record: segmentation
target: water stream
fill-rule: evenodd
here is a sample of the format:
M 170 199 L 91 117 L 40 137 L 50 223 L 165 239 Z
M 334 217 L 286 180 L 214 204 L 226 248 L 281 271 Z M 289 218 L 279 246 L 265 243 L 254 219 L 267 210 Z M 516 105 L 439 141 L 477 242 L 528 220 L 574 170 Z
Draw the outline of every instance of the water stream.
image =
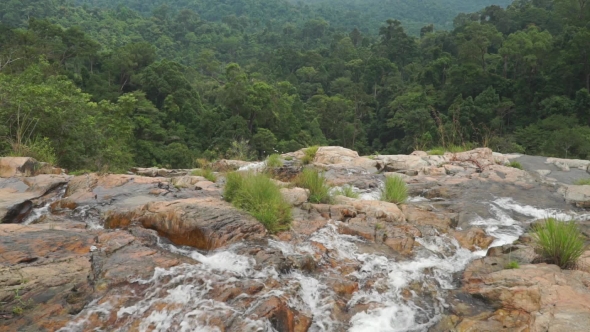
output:
M 338 233 L 338 221 L 330 221 L 326 226 L 298 244 L 272 240 L 268 240 L 268 246 L 281 251 L 284 256 L 291 257 L 321 254 L 313 243 L 319 243 L 328 250 L 319 260 L 319 270 L 310 273 L 296 270 L 281 274 L 271 266 L 257 267 L 254 259 L 237 253 L 249 244 L 243 243 L 205 254 L 191 248 L 175 246 L 162 239 L 158 245 L 165 250 L 193 258 L 200 264 L 185 264 L 168 269 L 157 268 L 151 278 L 144 280 L 133 280 L 135 284 L 142 286 L 135 299 L 127 299 L 117 312 L 117 331 L 126 331 L 132 328 L 143 331 L 219 331 L 219 322 L 232 322 L 232 331 L 275 331 L 270 321 L 253 315 L 253 308 L 270 297 L 281 298 L 292 308 L 310 317 L 312 321 L 309 331 L 397 332 L 410 331 L 425 331 L 439 320 L 447 305 L 444 299 L 447 291 L 458 286 L 453 279 L 454 274 L 463 270 L 470 261 L 485 254 L 485 250 L 473 252 L 460 248 L 456 240 L 445 235 L 429 236 L 417 239 L 419 245 L 411 259 L 403 260 L 390 257 L 378 251 L 363 250 L 369 244 L 359 238 Z M 512 243 L 524 232 L 528 222 L 551 216 L 562 218 L 588 218 L 567 213 L 519 204 L 511 198 L 497 198 L 487 204 L 492 217 L 475 219 L 471 222 L 495 237 L 494 246 Z M 98 321 L 106 322 L 114 304 L 97 300 L 87 306 L 60 332 L 95 331 L 114 331 L 108 328 L 91 325 Z M 338 297 L 329 285 L 331 276 L 343 273 L 336 267 L 352 263 L 356 268 L 343 276 L 348 280 L 359 284 L 358 290 L 346 301 L 345 308 L 354 313 L 347 316 L 348 320 L 342 321 L 336 305 Z M 241 286 L 248 287 L 260 286 L 261 290 L 250 296 L 246 291 L 226 303 L 213 299 L 217 290 Z M 529 221 L 521 222 L 514 218 L 515 213 Z

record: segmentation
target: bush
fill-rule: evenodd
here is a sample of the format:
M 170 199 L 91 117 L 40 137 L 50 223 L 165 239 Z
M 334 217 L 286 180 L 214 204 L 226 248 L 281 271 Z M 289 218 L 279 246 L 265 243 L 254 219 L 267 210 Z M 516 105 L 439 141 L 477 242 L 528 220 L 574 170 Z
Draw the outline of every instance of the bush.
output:
M 303 164 L 308 164 L 312 162 L 313 162 L 314 159 L 317 152 L 319 148 L 319 146 L 311 146 L 313 147 L 308 147 L 308 148 L 304 150 L 305 155 L 304 156 L 302 159 Z
M 283 163 L 279 154 L 273 154 L 269 156 L 268 157 L 266 161 L 266 166 L 269 167 L 282 167 L 283 165 Z
M 577 185 L 590 185 L 590 178 L 585 178 L 587 179 L 582 179 L 576 180 L 574 184 Z
M 509 263 L 505 265 L 505 269 L 518 269 L 520 266 L 518 262 L 516 261 L 510 261 Z
M 522 170 L 523 170 L 523 167 L 519 162 L 515 161 L 511 161 L 508 166 L 511 167 L 516 168 Z
M 345 185 L 340 189 L 336 191 L 336 195 L 340 195 L 345 196 L 351 198 L 358 198 L 359 196 L 359 194 L 353 190 L 353 187 L 349 185 Z
M 288 229 L 291 219 L 291 206 L 284 199 L 279 188 L 270 178 L 263 174 L 247 174 L 243 175 L 235 172 L 227 174 L 224 196 L 226 200 L 231 202 L 236 207 L 245 210 L 258 220 L 271 232 L 275 232 Z
M 197 158 L 195 162 L 197 168 L 206 168 L 210 167 L 210 163 L 208 159 L 206 158 Z
M 309 201 L 312 203 L 331 203 L 332 198 L 329 192 L 330 188 L 326 183 L 325 177 L 317 171 L 312 169 L 306 168 L 299 176 L 296 182 L 299 187 L 305 188 L 310 191 Z
M 408 197 L 408 193 L 406 184 L 402 178 L 398 176 L 387 176 L 381 195 L 381 200 L 392 203 L 399 204 L 405 203 Z
M 584 240 L 578 227 L 574 221 L 563 221 L 553 218 L 547 218 L 544 222 L 534 227 L 533 232 L 533 238 L 545 262 L 557 265 L 564 269 L 574 268 L 579 258 L 585 250 Z
M 447 151 L 444 148 L 440 147 L 436 147 L 431 149 L 427 152 L 429 155 L 445 155 L 443 154 Z
M 216 182 L 217 178 L 216 176 L 210 168 L 204 168 L 202 169 L 196 169 L 192 171 L 191 175 L 196 176 L 201 176 L 212 182 Z
M 16 157 L 31 157 L 35 159 L 40 162 L 46 162 L 53 166 L 57 164 L 57 156 L 55 150 L 51 144 L 51 142 L 47 137 L 41 138 L 37 137 L 35 140 L 27 142 L 29 144 L 12 144 L 12 151 L 9 155 Z

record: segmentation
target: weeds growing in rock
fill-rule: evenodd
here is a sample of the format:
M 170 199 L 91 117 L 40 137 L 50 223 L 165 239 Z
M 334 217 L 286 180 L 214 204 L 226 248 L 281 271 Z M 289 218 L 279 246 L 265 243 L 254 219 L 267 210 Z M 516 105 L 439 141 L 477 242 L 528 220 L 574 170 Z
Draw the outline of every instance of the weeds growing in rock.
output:
M 319 146 L 311 146 L 313 147 L 308 147 L 308 148 L 304 150 L 304 156 L 302 159 L 303 164 L 310 164 L 314 159 L 317 152 L 319 148 Z
M 335 195 L 340 195 L 351 198 L 358 198 L 359 196 L 359 194 L 358 193 L 354 191 L 353 187 L 349 185 L 345 185 L 336 191 Z
M 387 176 L 385 182 L 384 187 L 381 194 L 381 200 L 392 203 L 399 204 L 405 203 L 408 197 L 408 192 L 407 187 L 405 181 L 401 177 L 397 176 Z
M 267 157 L 266 164 L 267 167 L 282 167 L 283 165 L 283 163 L 279 154 L 271 154 L 271 155 Z
M 590 178 L 585 178 L 587 179 L 580 179 L 574 182 L 576 183 L 573 184 L 578 185 L 590 185 Z
M 330 188 L 327 184 L 324 175 L 313 169 L 306 168 L 299 176 L 296 181 L 298 186 L 310 190 L 309 201 L 312 203 L 331 203 L 332 198 L 329 192 Z
M 522 170 L 523 170 L 523 167 L 519 162 L 515 161 L 511 161 L 508 166 L 511 167 L 516 168 Z
M 447 151 L 444 148 L 440 147 L 437 147 L 433 148 L 426 152 L 430 155 L 445 155 L 443 154 Z
M 585 250 L 584 240 L 578 227 L 574 221 L 564 221 L 553 218 L 547 218 L 544 222 L 535 226 L 532 235 L 536 245 L 542 256 L 544 261 L 551 264 L 555 264 L 564 269 L 570 269 L 575 267 L 579 258 Z
M 213 171 L 209 168 L 204 168 L 200 169 L 196 169 L 191 172 L 191 175 L 196 176 L 201 176 L 208 180 L 212 182 L 216 182 L 217 178 Z
M 208 159 L 204 158 L 197 158 L 195 161 L 196 167 L 199 168 L 208 168 L 210 167 L 210 163 Z
M 518 269 L 520 266 L 518 262 L 517 261 L 513 261 L 511 260 L 510 262 L 505 265 L 505 269 Z
M 291 206 L 284 199 L 278 186 L 266 175 L 262 173 L 254 174 L 249 173 L 243 174 L 235 172 L 228 174 L 226 178 L 226 184 L 224 192 L 224 198 L 235 206 L 248 212 L 259 221 L 271 232 L 275 232 L 288 229 L 291 221 Z

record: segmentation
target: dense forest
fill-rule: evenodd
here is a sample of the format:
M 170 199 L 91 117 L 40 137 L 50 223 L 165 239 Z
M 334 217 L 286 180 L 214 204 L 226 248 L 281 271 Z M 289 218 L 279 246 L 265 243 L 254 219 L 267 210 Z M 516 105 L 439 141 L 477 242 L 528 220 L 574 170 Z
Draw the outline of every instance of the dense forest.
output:
M 416 35 L 406 32 L 400 20 L 386 19 L 375 30 L 367 31 L 374 22 L 362 19 L 365 14 L 380 11 L 375 5 L 362 11 L 363 2 L 349 0 L 350 6 L 331 10 L 324 0 L 289 2 L 278 0 L 175 0 L 125 1 L 128 7 L 120 5 L 120 0 L 8 0 L 0 4 L 0 155 L 27 155 L 71 169 L 124 170 L 131 166 L 193 167 L 196 158 L 261 158 L 275 151 L 286 152 L 317 144 L 341 145 L 365 153 L 404 153 L 436 146 L 485 145 L 497 151 L 584 158 L 590 154 L 590 0 L 518 0 L 504 8 L 494 5 L 454 17 L 452 30 L 440 30 L 430 23 L 417 30 Z M 410 16 L 411 21 L 437 22 Z

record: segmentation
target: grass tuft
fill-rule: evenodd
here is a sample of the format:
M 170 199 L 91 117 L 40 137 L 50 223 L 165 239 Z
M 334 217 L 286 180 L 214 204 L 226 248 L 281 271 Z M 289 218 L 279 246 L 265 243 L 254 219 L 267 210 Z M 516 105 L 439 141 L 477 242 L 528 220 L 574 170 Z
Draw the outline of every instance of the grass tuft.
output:
M 522 170 L 523 170 L 523 167 L 519 162 L 515 161 L 511 161 L 508 166 L 511 167 L 516 168 Z
M 212 182 L 216 182 L 217 178 L 216 176 L 210 168 L 204 168 L 202 169 L 196 169 L 191 172 L 191 175 L 196 176 L 201 176 Z
M 405 181 L 401 177 L 397 176 L 387 176 L 385 182 L 384 187 L 381 194 L 381 200 L 392 203 L 399 204 L 405 203 L 408 197 L 408 192 L 407 187 Z
M 266 175 L 262 173 L 254 174 L 249 173 L 243 174 L 235 172 L 228 174 L 226 178 L 226 184 L 224 192 L 224 198 L 235 206 L 248 212 L 259 221 L 272 233 L 288 229 L 291 221 L 291 207 L 285 200 L 282 195 L 278 186 Z
M 304 156 L 302 159 L 303 164 L 310 164 L 314 159 L 317 152 L 319 148 L 319 146 L 311 146 L 304 150 L 305 155 Z
M 283 163 L 279 154 L 272 154 L 267 158 L 266 162 L 266 166 L 269 167 L 282 167 L 283 165 Z
M 590 178 L 585 178 L 587 179 L 582 179 L 576 180 L 574 184 L 577 185 L 590 185 Z
M 505 269 L 518 269 L 520 266 L 518 262 L 516 261 L 511 261 L 505 265 Z
M 555 218 L 547 218 L 544 222 L 534 227 L 532 235 L 536 245 L 540 251 L 545 262 L 557 265 L 564 269 L 574 269 L 579 258 L 585 250 L 584 240 L 578 227 L 574 221 L 562 221 Z
M 359 194 L 358 193 L 354 191 L 353 187 L 349 185 L 345 185 L 338 190 L 336 191 L 336 195 L 340 195 L 351 198 L 359 198 Z
M 329 192 L 330 188 L 327 184 L 324 175 L 313 169 L 306 168 L 299 176 L 296 181 L 298 186 L 310 190 L 309 202 L 314 203 L 329 203 L 333 200 Z
M 447 151 L 442 147 L 435 147 L 427 152 L 429 156 L 430 155 L 445 155 L 443 154 Z

